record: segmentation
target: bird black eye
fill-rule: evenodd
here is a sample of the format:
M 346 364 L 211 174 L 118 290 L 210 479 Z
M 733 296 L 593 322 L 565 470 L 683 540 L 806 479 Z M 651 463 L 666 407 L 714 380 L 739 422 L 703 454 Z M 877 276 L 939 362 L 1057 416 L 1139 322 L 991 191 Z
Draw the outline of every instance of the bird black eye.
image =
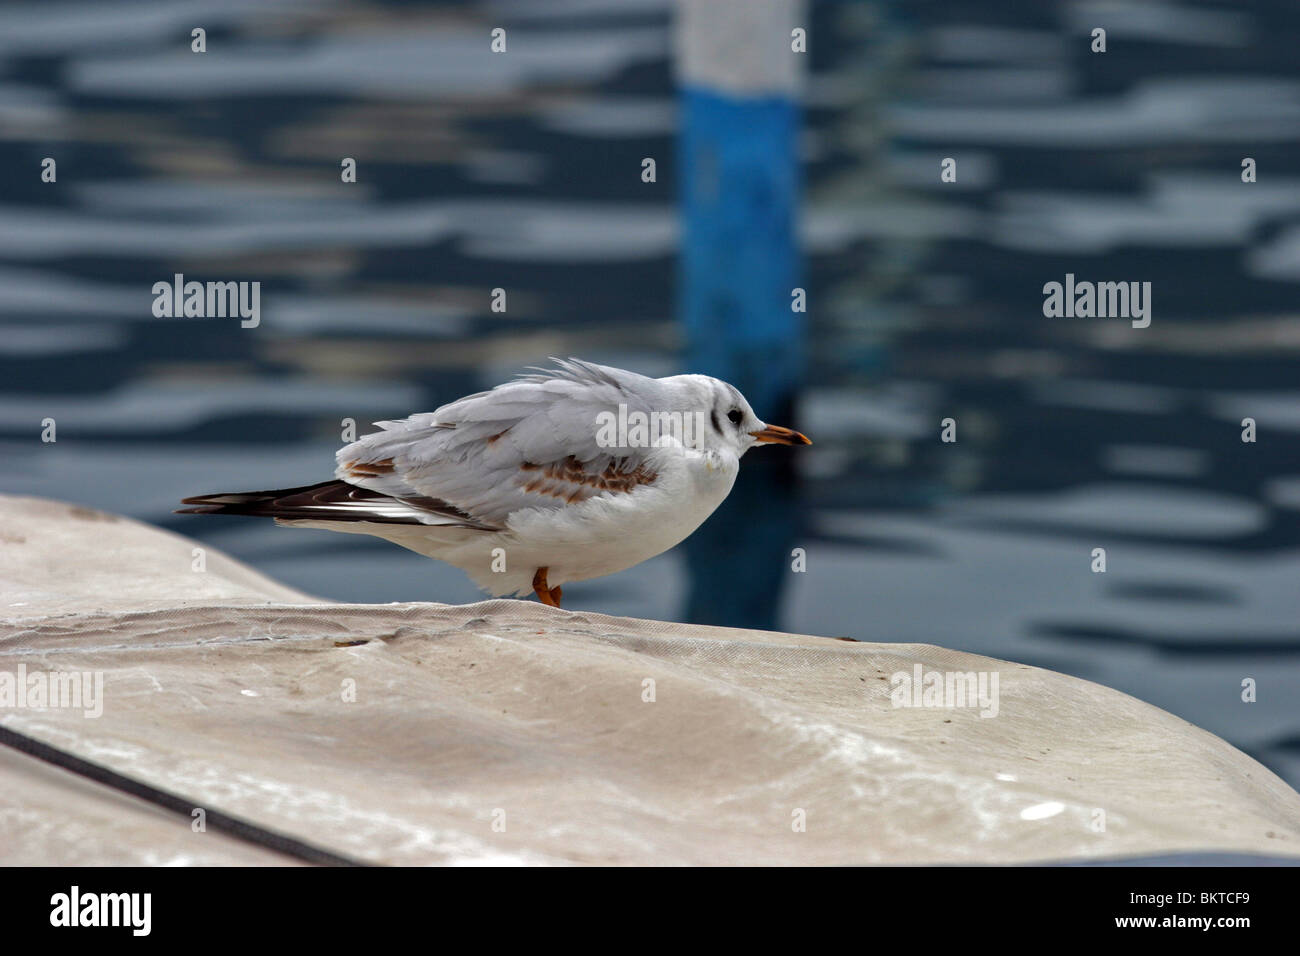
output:
M 743 416 L 739 409 L 734 409 L 734 408 L 728 412 L 727 417 L 730 422 L 737 425 L 741 423 Z

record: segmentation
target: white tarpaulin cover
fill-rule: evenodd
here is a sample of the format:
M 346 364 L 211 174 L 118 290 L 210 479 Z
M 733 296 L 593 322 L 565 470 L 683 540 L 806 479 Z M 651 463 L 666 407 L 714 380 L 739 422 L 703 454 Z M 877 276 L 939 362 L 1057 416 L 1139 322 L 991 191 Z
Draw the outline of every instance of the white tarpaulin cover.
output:
M 123 518 L 35 498 L 0 498 L 0 674 L 103 673 L 102 716 L 69 707 L 0 707 L 1 724 L 142 781 L 346 856 L 377 863 L 608 863 L 621 864 L 1014 862 L 1213 851 L 1300 856 L 1300 796 L 1275 775 L 1213 735 L 1122 693 L 1061 674 L 925 645 L 867 644 L 796 635 L 688 626 L 555 610 L 533 602 L 497 600 L 466 606 L 428 604 L 334 605 L 294 592 L 209 549 L 204 570 L 195 571 L 194 542 Z M 277 863 L 289 861 L 0 746 L 0 864 Z M 922 670 L 998 674 L 997 716 L 981 717 L 979 707 L 895 707 L 890 677 Z

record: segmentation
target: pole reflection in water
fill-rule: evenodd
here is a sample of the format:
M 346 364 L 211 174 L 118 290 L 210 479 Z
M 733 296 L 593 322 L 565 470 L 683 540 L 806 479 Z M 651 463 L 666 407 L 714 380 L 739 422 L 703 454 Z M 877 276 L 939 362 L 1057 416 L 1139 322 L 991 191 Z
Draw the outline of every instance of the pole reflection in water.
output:
M 804 365 L 804 317 L 796 236 L 799 175 L 797 152 L 800 112 L 795 98 L 801 57 L 787 46 L 802 5 L 792 0 L 683 0 L 678 5 L 678 64 L 682 111 L 679 156 L 683 226 L 679 293 L 690 371 L 719 377 L 740 389 L 763 421 L 797 428 L 792 408 Z M 756 449 L 747 454 L 731 496 L 685 545 L 691 580 L 686 619 L 696 623 L 762 628 L 775 627 L 779 600 L 799 525 L 790 451 L 783 449 Z

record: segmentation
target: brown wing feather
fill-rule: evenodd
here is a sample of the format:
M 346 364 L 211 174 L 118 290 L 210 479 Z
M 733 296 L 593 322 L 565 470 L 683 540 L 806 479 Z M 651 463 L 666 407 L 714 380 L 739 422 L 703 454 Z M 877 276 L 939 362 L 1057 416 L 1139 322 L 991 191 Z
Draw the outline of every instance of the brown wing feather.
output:
M 642 463 L 628 471 L 625 458 L 611 461 L 602 472 L 589 472 L 575 456 L 569 456 L 564 459 L 545 465 L 524 462 L 521 467 L 524 491 L 563 499 L 570 503 L 579 502 L 603 493 L 621 494 L 630 492 L 638 486 L 652 484 L 658 476 Z

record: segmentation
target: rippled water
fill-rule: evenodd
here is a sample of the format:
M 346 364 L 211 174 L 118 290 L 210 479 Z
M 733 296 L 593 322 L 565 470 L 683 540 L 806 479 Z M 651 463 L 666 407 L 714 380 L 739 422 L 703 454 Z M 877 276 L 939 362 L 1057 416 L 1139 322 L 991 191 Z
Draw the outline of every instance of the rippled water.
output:
M 804 142 L 811 367 L 796 423 L 817 441 L 800 456 L 793 540 L 807 551 L 807 573 L 782 575 L 778 618 L 755 622 L 799 632 L 946 645 L 1053 668 L 1123 689 L 1228 738 L 1295 782 L 1300 780 L 1300 379 L 1300 75 L 1294 53 L 1300 13 L 1279 1 L 1206 6 L 945 2 L 903 19 L 891 3 L 816 3 Z M 310 483 L 328 476 L 344 417 L 364 423 L 438 405 L 554 355 L 575 355 L 662 375 L 682 369 L 675 313 L 675 107 L 666 2 L 454 3 L 126 2 L 8 6 L 0 19 L 0 487 L 120 511 L 209 541 L 286 582 L 341 601 L 475 600 L 463 574 L 379 542 L 169 513 L 185 494 Z M 685 617 L 688 568 L 677 551 L 618 576 L 565 588 L 569 606 L 674 619 Z M 151 285 L 174 275 L 262 281 L 263 323 L 153 318 Z M 1152 282 L 1154 322 L 1140 331 L 1122 320 L 1043 318 L 1042 285 L 1065 277 Z M 773 566 L 728 548 L 731 514 L 706 525 L 718 558 L 700 573 L 697 614 L 738 622 Z M 486 29 L 507 26 L 513 54 L 484 56 Z M 1099 17 L 1109 24 L 1110 53 L 1089 54 L 1086 35 Z M 641 157 L 661 156 L 658 184 L 639 181 Z M 489 312 L 488 289 L 510 288 L 508 313 Z M 208 28 L 208 54 L 188 52 L 193 25 Z M 359 183 L 339 182 L 340 157 L 358 159 Z M 958 183 L 937 182 L 942 157 L 958 159 Z M 39 182 L 42 157 L 58 158 L 58 183 Z M 937 441 L 942 418 L 958 420 L 958 443 Z M 1242 157 L 1257 159 L 1259 182 L 1240 183 Z M 58 421 L 58 443 L 39 442 L 41 419 Z M 1240 442 L 1241 418 L 1258 421 L 1259 442 Z M 1245 677 L 1259 681 L 1258 703 L 1240 703 Z M 1088 570 L 1095 547 L 1107 548 L 1107 573 Z

